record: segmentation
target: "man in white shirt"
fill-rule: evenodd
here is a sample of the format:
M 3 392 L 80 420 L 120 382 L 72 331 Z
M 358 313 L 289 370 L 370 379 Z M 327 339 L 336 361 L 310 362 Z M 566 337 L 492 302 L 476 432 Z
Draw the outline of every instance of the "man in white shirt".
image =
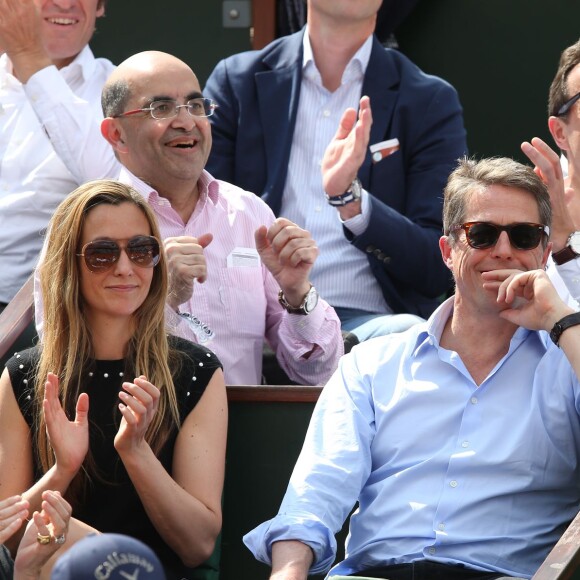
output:
M 72 151 L 81 156 L 89 145 L 87 136 L 92 126 L 98 126 L 102 117 L 100 106 L 101 89 L 114 67 L 107 59 L 95 59 L 88 45 L 95 28 L 96 19 L 104 14 L 105 0 L 0 0 L 0 114 L 0 262 L 3 268 L 0 283 L 0 312 L 13 297 L 32 272 L 43 242 L 43 232 L 54 210 L 66 195 L 92 175 L 75 176 L 66 168 L 70 161 L 63 157 L 63 152 Z

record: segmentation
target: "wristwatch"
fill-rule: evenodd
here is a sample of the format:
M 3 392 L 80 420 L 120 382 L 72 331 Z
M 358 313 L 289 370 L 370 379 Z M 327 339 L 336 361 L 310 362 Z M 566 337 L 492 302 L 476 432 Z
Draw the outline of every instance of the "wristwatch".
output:
M 362 185 L 359 179 L 355 178 L 346 192 L 338 196 L 332 197 L 325 193 L 328 203 L 333 206 L 343 206 L 360 199 L 362 192 Z
M 567 246 L 557 252 L 552 253 L 553 260 L 557 265 L 561 265 L 570 261 L 580 256 L 580 231 L 575 231 L 570 234 L 567 240 Z
M 562 333 L 567 329 L 573 326 L 580 324 L 580 312 L 575 312 L 564 317 L 554 324 L 554 326 L 550 332 L 550 337 L 555 344 L 559 347 L 559 341 Z
M 314 310 L 318 302 L 319 296 L 318 292 L 312 284 L 309 290 L 304 297 L 299 307 L 292 307 L 287 301 L 282 290 L 279 291 L 278 299 L 283 308 L 291 314 L 296 314 L 307 315 Z

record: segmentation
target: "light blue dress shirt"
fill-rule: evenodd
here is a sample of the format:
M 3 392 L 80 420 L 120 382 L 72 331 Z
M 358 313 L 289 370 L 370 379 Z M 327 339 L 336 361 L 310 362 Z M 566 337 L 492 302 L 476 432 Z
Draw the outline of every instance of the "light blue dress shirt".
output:
M 312 547 L 315 557 L 311 573 L 325 572 L 336 558 L 335 535 L 358 498 L 359 506 L 351 518 L 345 560 L 334 567 L 329 575 L 361 572 L 368 568 L 427 559 L 449 564 L 460 563 L 474 569 L 530 578 L 578 510 L 580 502 L 580 385 L 567 359 L 545 333 L 518 328 L 511 341 L 509 350 L 478 388 L 457 353 L 439 347 L 439 339 L 453 307 L 452 297 L 425 322 L 401 334 L 382 337 L 362 343 L 346 356 L 323 391 L 315 409 L 304 444 L 278 515 L 247 534 L 243 540 L 258 559 L 270 564 L 272 542 L 297 538 Z

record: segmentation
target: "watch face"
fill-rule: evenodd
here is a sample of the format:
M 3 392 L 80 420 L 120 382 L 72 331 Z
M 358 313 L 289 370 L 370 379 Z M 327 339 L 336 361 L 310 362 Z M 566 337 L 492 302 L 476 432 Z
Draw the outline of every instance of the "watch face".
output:
M 575 253 L 580 254 L 580 231 L 576 231 L 571 234 L 569 238 L 569 245 Z
M 362 189 L 362 185 L 358 179 L 355 179 L 352 183 L 350 188 L 349 191 L 351 191 L 355 200 L 357 200 L 361 198 Z
M 305 300 L 304 308 L 307 313 L 311 312 L 316 306 L 318 301 L 318 293 L 313 286 L 308 293 L 306 297 L 306 302 Z

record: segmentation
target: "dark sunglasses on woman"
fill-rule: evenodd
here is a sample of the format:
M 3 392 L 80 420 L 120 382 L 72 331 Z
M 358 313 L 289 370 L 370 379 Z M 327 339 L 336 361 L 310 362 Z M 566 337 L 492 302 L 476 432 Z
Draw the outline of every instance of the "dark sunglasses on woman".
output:
M 89 271 L 96 273 L 100 273 L 108 270 L 119 260 L 122 250 L 126 253 L 131 262 L 140 267 L 147 268 L 152 268 L 158 264 L 160 257 L 159 241 L 154 236 L 144 236 L 135 236 L 127 240 L 120 240 L 100 239 L 89 242 L 83 246 L 81 252 L 76 256 L 82 256 Z

